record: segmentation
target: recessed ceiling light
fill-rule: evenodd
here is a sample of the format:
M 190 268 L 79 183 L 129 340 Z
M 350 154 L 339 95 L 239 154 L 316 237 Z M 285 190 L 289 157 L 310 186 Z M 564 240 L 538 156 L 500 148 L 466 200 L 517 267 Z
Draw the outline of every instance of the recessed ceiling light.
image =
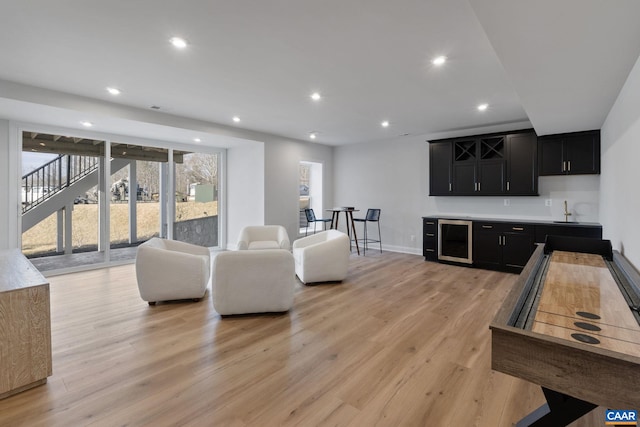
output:
M 317 137 L 317 132 L 312 132 L 309 134 L 309 138 L 313 140 L 315 140 Z
M 315 92 L 310 95 L 311 99 L 315 101 L 319 101 L 321 98 L 321 96 L 319 92 Z
M 443 65 L 446 61 L 447 60 L 446 56 L 438 56 L 432 60 L 432 64 L 438 66 Z
M 386 120 L 381 122 L 381 126 L 387 128 L 385 127 L 389 127 L 390 124 L 389 121 Z
M 173 37 L 168 41 L 175 47 L 179 49 L 183 49 L 187 47 L 187 43 L 185 39 L 178 37 Z
M 201 139 L 196 137 L 197 138 L 192 139 L 195 140 L 193 141 L 198 143 L 201 142 Z
M 241 121 L 239 117 L 237 116 L 235 116 L 232 118 L 233 122 L 238 123 Z
M 41 146 L 45 146 L 47 145 L 43 142 L 40 142 L 39 145 Z
M 79 122 L 85 127 L 92 127 L 93 125 L 93 123 L 88 121 L 81 121 L 83 122 Z
M 479 105 L 478 105 L 477 109 L 480 111 L 484 111 L 487 110 L 488 106 L 488 104 L 484 103 Z
M 107 87 L 106 90 L 112 95 L 116 96 L 121 94 L 121 91 L 118 89 L 114 87 Z

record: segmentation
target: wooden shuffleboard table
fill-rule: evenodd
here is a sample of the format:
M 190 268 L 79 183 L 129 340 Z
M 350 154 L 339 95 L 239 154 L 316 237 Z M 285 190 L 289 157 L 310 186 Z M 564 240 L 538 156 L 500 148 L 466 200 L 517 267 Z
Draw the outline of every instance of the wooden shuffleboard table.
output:
M 613 409 L 639 409 L 640 402 L 640 275 L 622 255 L 612 250 L 610 242 L 605 240 L 549 236 L 544 246 L 540 245 L 520 275 L 516 284 L 490 326 L 492 334 L 492 369 L 528 380 L 542 387 L 547 403 L 519 422 L 517 426 L 565 426 L 600 405 Z

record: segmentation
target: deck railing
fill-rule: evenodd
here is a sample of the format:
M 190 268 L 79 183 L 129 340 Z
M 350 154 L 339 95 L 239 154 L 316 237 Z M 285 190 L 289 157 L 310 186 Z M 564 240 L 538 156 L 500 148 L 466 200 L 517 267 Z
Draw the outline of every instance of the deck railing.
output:
M 22 212 L 23 214 L 34 208 L 48 199 L 82 178 L 97 169 L 99 157 L 75 155 L 59 155 L 59 156 L 22 177 Z

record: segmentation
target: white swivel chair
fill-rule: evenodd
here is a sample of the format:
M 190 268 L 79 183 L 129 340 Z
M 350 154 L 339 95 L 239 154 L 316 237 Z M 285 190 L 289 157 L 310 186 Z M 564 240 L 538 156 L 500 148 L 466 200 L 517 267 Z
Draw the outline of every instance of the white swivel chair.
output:
M 212 296 L 214 309 L 221 315 L 273 312 L 286 312 L 293 306 L 293 294 L 295 283 L 294 263 L 292 254 L 288 250 L 280 249 L 272 250 L 247 250 L 220 252 L 214 256 L 212 271 Z
M 287 231 L 283 226 L 277 225 L 266 225 L 262 226 L 247 226 L 242 229 L 239 238 L 237 246 L 237 250 L 281 249 L 290 250 L 290 242 Z
M 341 281 L 347 277 L 350 253 L 350 239 L 346 234 L 337 230 L 328 230 L 306 237 L 301 238 L 293 242 L 293 254 L 295 262 L 295 270 L 298 277 L 304 284 L 318 282 Z
M 201 299 L 204 295 L 211 276 L 210 269 L 210 252 L 208 248 L 182 242 L 157 238 L 152 238 L 138 247 L 136 258 L 136 273 L 138 286 L 141 298 L 152 306 L 159 301 L 192 299 L 197 300 Z

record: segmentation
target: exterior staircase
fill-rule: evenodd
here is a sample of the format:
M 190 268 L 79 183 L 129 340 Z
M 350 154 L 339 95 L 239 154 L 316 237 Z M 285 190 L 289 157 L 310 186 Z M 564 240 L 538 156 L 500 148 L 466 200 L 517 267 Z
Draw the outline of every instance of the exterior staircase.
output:
M 22 232 L 25 232 L 52 214 L 73 203 L 76 198 L 84 196 L 86 192 L 98 184 L 99 172 L 99 158 L 90 156 L 72 155 L 61 155 L 22 177 Z M 113 173 L 127 166 L 130 161 L 125 159 L 111 159 L 111 169 Z

